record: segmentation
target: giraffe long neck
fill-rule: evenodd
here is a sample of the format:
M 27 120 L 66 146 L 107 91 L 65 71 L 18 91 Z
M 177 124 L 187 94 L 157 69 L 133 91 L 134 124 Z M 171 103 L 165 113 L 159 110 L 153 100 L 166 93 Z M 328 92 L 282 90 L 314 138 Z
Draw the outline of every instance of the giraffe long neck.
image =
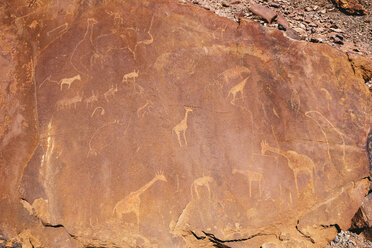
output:
M 185 116 L 183 121 L 186 122 L 187 122 L 188 115 L 188 111 L 186 111 Z
M 248 79 L 249 78 L 245 78 L 242 82 L 241 85 L 242 83 L 243 88 L 244 88 Z
M 143 186 L 138 190 L 134 193 L 138 194 L 136 195 L 140 195 L 144 192 L 149 188 L 151 187 L 153 183 L 154 183 L 159 179 L 153 178 L 152 180 Z
M 268 146 L 267 150 L 271 151 L 272 152 L 283 156 L 288 159 L 286 152 L 278 148 Z
M 241 174 L 247 176 L 250 181 L 251 179 L 250 173 L 249 173 L 246 171 L 240 170 L 236 170 L 236 172 Z

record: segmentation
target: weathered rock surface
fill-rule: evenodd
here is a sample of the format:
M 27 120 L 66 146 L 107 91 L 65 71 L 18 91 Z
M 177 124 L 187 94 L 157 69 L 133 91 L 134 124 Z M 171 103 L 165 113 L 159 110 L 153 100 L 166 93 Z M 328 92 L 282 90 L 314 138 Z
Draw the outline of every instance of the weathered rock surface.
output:
M 290 40 L 279 31 L 269 31 L 257 24 L 242 20 L 239 24 L 198 8 L 169 1 L 20 1 L 1 2 L 0 61 L 2 78 L 0 84 L 0 140 L 0 242 L 27 247 L 210 247 L 214 245 L 233 247 L 320 247 L 335 237 L 337 227 L 348 229 L 369 188 L 367 177 L 369 172 L 366 149 L 366 138 L 371 126 L 371 95 L 360 74 L 355 74 L 347 55 L 328 46 Z
M 362 15 L 366 14 L 366 9 L 360 4 L 358 0 L 332 0 L 336 7 L 348 14 L 357 15 Z

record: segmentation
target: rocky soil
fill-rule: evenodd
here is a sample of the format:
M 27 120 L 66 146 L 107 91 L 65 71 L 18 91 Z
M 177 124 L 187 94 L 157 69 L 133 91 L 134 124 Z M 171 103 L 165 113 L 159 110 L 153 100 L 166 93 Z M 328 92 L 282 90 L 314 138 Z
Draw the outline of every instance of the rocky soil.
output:
M 353 15 L 347 14 L 339 9 L 329 0 L 258 0 L 257 3 L 275 11 L 279 16 L 270 23 L 263 18 L 252 13 L 249 9 L 256 3 L 246 0 L 182 0 L 180 1 L 196 4 L 215 12 L 217 14 L 237 21 L 242 17 L 262 23 L 265 26 L 275 28 L 281 28 L 278 23 L 278 18 L 282 14 L 289 24 L 289 27 L 298 33 L 301 39 L 312 42 L 319 43 L 326 43 L 339 48 L 347 52 L 353 52 L 370 55 L 372 52 L 371 48 L 372 42 L 371 36 L 372 32 L 371 27 L 371 17 L 372 1 L 366 0 L 362 0 L 361 3 L 366 11 L 365 15 Z
M 359 236 L 354 233 L 347 231 L 341 231 L 336 237 L 327 247 L 328 248 L 349 248 L 353 247 L 354 248 L 356 247 L 361 248 L 368 248 L 372 247 L 372 242 L 359 237 Z

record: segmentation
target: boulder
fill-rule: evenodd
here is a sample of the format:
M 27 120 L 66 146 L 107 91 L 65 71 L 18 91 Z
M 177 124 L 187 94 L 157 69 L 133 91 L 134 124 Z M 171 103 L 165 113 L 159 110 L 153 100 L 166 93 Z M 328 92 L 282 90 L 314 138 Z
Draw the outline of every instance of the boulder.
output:
M 249 9 L 251 12 L 267 21 L 269 23 L 271 23 L 277 15 L 277 13 L 269 8 L 259 4 L 253 4 Z
M 362 6 L 358 0 L 332 0 L 336 7 L 347 14 L 354 15 L 365 15 L 367 12 L 363 5 Z
M 371 93 L 365 85 L 362 73 L 355 72 L 346 54 L 329 46 L 288 39 L 281 31 L 268 29 L 242 18 L 239 24 L 198 7 L 171 0 L 121 1 L 32 1 L 10 1 L 0 9 L 0 104 L 0 243 L 28 247 L 199 247 L 319 247 L 335 237 L 337 225 L 343 228 L 350 226 L 350 220 L 361 204 L 368 191 L 366 178 L 369 174 L 368 157 L 366 151 L 367 135 L 371 127 Z

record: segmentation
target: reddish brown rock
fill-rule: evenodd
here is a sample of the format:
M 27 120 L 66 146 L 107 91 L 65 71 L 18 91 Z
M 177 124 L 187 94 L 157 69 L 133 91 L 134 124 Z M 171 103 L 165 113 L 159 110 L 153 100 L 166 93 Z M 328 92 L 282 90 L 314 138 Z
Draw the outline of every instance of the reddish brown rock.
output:
M 332 1 L 335 5 L 338 8 L 344 12 L 348 14 L 357 15 L 365 15 L 366 13 L 366 9 L 360 4 L 358 0 L 332 0 Z
M 370 57 L 365 57 L 352 52 L 350 52 L 346 54 L 348 54 L 348 57 L 352 65 L 354 71 L 358 76 L 363 78 L 365 82 L 367 82 L 371 80 L 372 76 L 372 58 Z
M 283 14 L 279 14 L 277 18 L 277 22 L 281 27 L 282 29 L 287 30 L 289 28 L 289 24 L 285 17 L 284 18 Z
M 294 30 L 295 29 L 289 28 L 287 28 L 285 33 L 287 37 L 288 37 L 295 40 L 301 40 L 302 38 L 299 34 L 299 33 Z
M 2 78 L 0 82 L 0 133 L 1 137 L 0 156 L 0 241 L 30 247 L 210 247 L 214 244 L 236 247 L 320 247 L 335 234 L 333 225 L 347 226 L 368 191 L 365 178 L 369 172 L 366 150 L 366 136 L 371 127 L 371 95 L 361 75 L 354 72 L 346 54 L 327 46 L 290 40 L 277 30 L 271 31 L 257 24 L 242 20 L 239 24 L 193 6 L 170 1 L 42 1 L 33 3 L 13 0 L 0 9 L 0 67 Z
M 269 8 L 259 4 L 253 4 L 249 9 L 250 11 L 256 15 L 261 17 L 264 19 L 270 24 L 277 15 L 277 13 Z
M 365 217 L 365 220 L 368 225 L 369 228 L 372 228 L 372 194 L 369 194 L 369 195 L 365 197 L 362 204 L 361 209 L 362 212 Z

